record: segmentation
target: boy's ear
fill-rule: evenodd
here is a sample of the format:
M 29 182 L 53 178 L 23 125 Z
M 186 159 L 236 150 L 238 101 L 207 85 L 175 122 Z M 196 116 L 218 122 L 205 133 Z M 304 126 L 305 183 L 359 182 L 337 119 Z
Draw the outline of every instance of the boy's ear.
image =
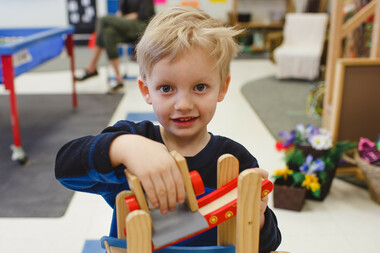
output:
M 221 91 L 220 89 L 218 99 L 217 101 L 219 102 L 223 101 L 224 98 L 228 90 L 229 85 L 230 83 L 231 77 L 229 74 L 226 79 L 226 82 L 223 88 L 221 88 Z
M 138 82 L 140 91 L 143 96 L 143 97 L 146 102 L 146 103 L 151 104 L 152 104 L 150 99 L 150 95 L 149 90 L 147 86 L 143 80 L 139 78 L 138 77 Z

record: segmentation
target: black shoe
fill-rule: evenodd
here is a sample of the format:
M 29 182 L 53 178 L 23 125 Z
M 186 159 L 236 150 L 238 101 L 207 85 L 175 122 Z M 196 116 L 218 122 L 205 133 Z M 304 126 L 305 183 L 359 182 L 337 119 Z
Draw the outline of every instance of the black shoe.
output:
M 108 90 L 107 94 L 112 94 L 117 93 L 122 90 L 124 86 L 123 83 L 118 83 L 117 85 L 113 87 Z
M 93 73 L 90 73 L 86 70 L 84 75 L 81 77 L 76 77 L 76 80 L 79 81 L 83 81 L 87 79 L 98 75 L 98 73 L 96 69 Z

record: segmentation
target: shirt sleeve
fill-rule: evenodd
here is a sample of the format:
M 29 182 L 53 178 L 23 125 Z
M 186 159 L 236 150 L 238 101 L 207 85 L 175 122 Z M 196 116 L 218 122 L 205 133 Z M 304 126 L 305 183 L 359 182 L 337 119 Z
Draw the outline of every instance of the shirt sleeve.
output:
M 259 251 L 261 253 L 270 252 L 276 250 L 280 244 L 282 239 L 280 231 L 278 227 L 277 220 L 275 215 L 272 210 L 268 207 L 267 208 L 264 214 L 265 216 L 265 223 L 263 228 L 262 228 L 260 232 Z
M 154 14 L 154 7 L 153 0 L 141 0 L 139 1 L 138 12 L 137 10 L 138 15 L 138 19 L 141 20 L 149 20 Z
M 126 187 L 126 178 L 124 174 L 125 167 L 121 165 L 117 167 L 112 167 L 109 156 L 109 149 L 112 142 L 115 138 L 123 134 L 137 134 L 144 135 L 148 134 L 152 135 L 152 127 L 146 123 L 138 125 L 132 122 L 125 121 L 121 121 L 113 126 L 107 128 L 97 136 L 86 136 L 73 140 L 66 144 L 58 151 L 55 166 L 55 174 L 58 181 L 67 188 L 74 190 L 99 194 L 106 198 L 110 194 L 112 195 Z M 151 129 L 149 133 L 147 128 Z

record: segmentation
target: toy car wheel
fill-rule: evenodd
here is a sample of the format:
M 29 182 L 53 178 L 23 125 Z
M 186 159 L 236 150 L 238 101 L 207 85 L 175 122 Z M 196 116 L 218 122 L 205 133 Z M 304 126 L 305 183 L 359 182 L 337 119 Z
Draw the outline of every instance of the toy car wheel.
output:
M 133 212 L 132 211 L 140 209 L 140 208 L 137 201 L 136 197 L 134 195 L 126 198 L 125 197 L 125 202 L 129 210 L 129 212 Z
M 202 178 L 201 177 L 198 172 L 194 170 L 189 173 L 192 184 L 194 191 L 195 195 L 197 196 L 201 195 L 205 193 L 205 190 Z

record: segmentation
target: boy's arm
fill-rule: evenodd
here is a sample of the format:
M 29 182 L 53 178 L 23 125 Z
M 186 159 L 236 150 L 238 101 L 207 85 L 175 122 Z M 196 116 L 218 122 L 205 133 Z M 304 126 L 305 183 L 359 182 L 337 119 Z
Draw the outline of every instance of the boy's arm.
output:
M 57 179 L 66 187 L 70 189 L 75 190 L 95 193 L 103 195 L 109 193 L 115 190 L 110 187 L 110 184 L 122 184 L 126 182 L 124 171 L 124 167 L 120 166 L 116 168 L 112 166 L 109 157 L 109 148 L 112 142 L 117 136 L 130 133 L 152 135 L 153 129 L 152 124 L 142 124 L 138 125 L 127 121 L 119 121 L 118 123 L 103 130 L 102 133 L 96 136 L 87 136 L 72 140 L 66 144 L 58 151 L 55 166 L 55 174 Z
M 119 136 L 111 143 L 109 155 L 112 166 L 118 166 L 122 164 L 126 166 L 130 172 L 138 177 L 143 187 L 148 198 L 155 207 L 160 207 L 161 213 L 166 213 L 175 209 L 177 203 L 184 203 L 185 196 L 184 185 L 181 174 L 174 159 L 170 154 L 165 146 L 161 143 L 156 142 L 142 136 L 129 134 Z
M 59 151 L 56 158 L 55 171 L 55 175 L 59 182 L 66 187 L 73 190 L 89 192 L 104 195 L 115 190 L 110 185 L 112 184 L 117 184 L 119 185 L 125 183 L 126 181 L 123 171 L 123 167 L 113 168 L 109 160 L 108 153 L 108 148 L 113 139 L 123 133 L 103 133 L 97 136 L 87 136 L 76 139 L 64 145 Z
M 123 170 L 127 167 L 130 172 L 139 178 L 145 190 L 150 201 L 158 206 L 159 205 L 162 212 L 175 209 L 175 202 L 183 203 L 185 197 L 185 193 L 183 185 L 183 180 L 174 160 L 170 155 L 165 146 L 144 136 L 154 137 L 154 126 L 149 122 L 142 122 L 140 125 L 125 121 L 121 121 L 113 126 L 106 128 L 99 136 L 87 136 L 72 141 L 63 146 L 57 155 L 56 164 L 56 178 L 65 186 L 70 189 L 81 191 L 96 193 L 105 196 L 109 194 L 113 194 L 125 184 L 126 180 Z

